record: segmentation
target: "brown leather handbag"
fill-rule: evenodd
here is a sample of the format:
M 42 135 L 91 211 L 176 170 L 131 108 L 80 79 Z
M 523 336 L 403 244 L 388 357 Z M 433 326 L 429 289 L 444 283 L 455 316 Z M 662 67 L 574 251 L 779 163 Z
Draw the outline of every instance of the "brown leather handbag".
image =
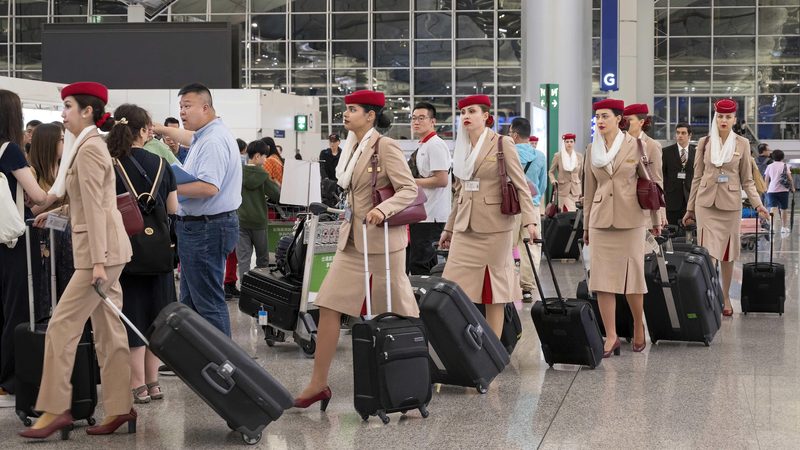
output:
M 501 185 L 501 213 L 505 215 L 516 215 L 521 213 L 521 208 L 517 189 L 509 179 L 507 174 L 505 157 L 502 144 L 503 140 L 501 135 L 498 141 L 497 163 L 498 161 L 498 174 Z
M 645 210 L 658 210 L 662 207 L 666 207 L 663 189 L 652 179 L 652 175 L 649 169 L 649 162 L 643 148 L 642 140 L 637 138 L 637 144 L 641 159 L 641 164 L 643 167 L 646 178 L 640 176 L 637 181 L 637 197 L 641 208 Z
M 139 206 L 138 201 L 133 193 L 132 187 L 126 177 L 120 173 L 120 168 L 118 160 L 114 159 L 114 164 L 117 174 L 122 180 L 127 192 L 116 196 L 117 208 L 121 214 L 126 232 L 129 237 L 136 235 L 142 232 L 144 228 L 144 221 Z
M 551 196 L 550 202 L 546 205 L 545 210 L 545 216 L 549 218 L 553 218 L 558 212 L 558 206 L 557 193 L 556 195 L 557 188 L 554 187 L 552 191 Z
M 386 220 L 389 226 L 399 226 L 419 223 L 427 218 L 427 214 L 425 208 L 425 204 L 427 198 L 422 188 L 418 187 L 416 199 L 401 211 Z M 395 192 L 393 186 L 390 184 L 382 188 L 377 188 L 377 179 L 379 170 L 378 161 L 379 142 L 381 138 L 380 136 L 374 145 L 374 152 L 371 159 L 371 178 L 373 207 L 377 207 L 378 205 L 394 196 Z

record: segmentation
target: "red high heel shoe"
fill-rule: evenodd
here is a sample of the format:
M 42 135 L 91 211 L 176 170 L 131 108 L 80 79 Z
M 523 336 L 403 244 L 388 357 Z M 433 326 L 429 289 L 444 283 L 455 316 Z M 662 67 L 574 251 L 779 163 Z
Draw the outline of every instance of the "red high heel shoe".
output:
M 635 352 L 643 352 L 645 349 L 647 344 L 646 343 L 646 335 L 645 337 L 642 344 L 638 346 L 634 341 L 632 344 L 632 351 Z M 644 335 L 644 331 L 643 329 L 643 333 Z
M 732 306 L 730 309 L 723 309 L 722 314 L 725 317 L 732 317 L 734 313 Z
M 127 422 L 128 428 L 128 433 L 131 434 L 136 433 L 136 424 L 138 415 L 132 407 L 129 413 L 120 415 L 110 422 L 106 424 L 88 427 L 85 432 L 89 435 L 105 435 L 112 434 L 121 426 Z
M 332 392 L 330 388 L 326 386 L 323 390 L 316 394 L 308 398 L 302 398 L 298 397 L 294 402 L 294 407 L 304 409 L 309 407 L 315 403 L 319 401 L 321 402 L 320 407 L 320 411 L 325 411 L 332 397 Z
M 621 349 L 620 351 L 621 344 L 620 340 L 617 338 L 614 344 L 610 350 L 606 351 L 604 351 L 603 356 L 603 358 L 608 358 L 612 356 L 612 354 L 618 356 L 620 355 Z
M 47 438 L 57 431 L 60 431 L 61 440 L 68 440 L 70 431 L 74 428 L 73 424 L 74 420 L 69 410 L 57 416 L 48 426 L 38 429 L 28 428 L 18 433 L 20 436 L 31 439 L 45 439 Z

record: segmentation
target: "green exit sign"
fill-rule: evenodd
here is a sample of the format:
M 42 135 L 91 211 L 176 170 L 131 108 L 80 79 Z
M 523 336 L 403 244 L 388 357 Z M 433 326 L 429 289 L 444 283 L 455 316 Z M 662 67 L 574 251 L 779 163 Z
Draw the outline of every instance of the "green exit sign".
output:
M 308 131 L 308 115 L 295 115 L 294 126 L 295 131 L 302 132 Z

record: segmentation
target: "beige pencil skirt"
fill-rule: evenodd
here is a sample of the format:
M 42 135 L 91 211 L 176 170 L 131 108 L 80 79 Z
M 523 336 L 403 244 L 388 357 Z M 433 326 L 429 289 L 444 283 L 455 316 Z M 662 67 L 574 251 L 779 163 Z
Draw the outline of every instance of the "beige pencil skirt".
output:
M 647 229 L 644 226 L 630 229 L 596 228 L 589 228 L 589 245 L 591 249 L 589 289 L 595 292 L 601 292 L 625 294 L 642 294 L 647 293 L 644 271 L 645 237 Z
M 741 210 L 728 211 L 719 209 L 715 207 L 703 207 L 696 204 L 695 213 L 697 220 L 697 237 L 699 245 L 704 246 L 712 257 L 720 261 L 734 261 L 739 257 L 740 249 Z

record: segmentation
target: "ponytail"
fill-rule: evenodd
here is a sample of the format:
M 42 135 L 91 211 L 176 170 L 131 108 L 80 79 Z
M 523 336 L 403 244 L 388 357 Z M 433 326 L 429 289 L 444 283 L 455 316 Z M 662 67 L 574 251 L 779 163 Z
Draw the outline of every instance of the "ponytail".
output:
M 122 158 L 130 156 L 133 144 L 140 131 L 147 128 L 151 123 L 151 118 L 146 110 L 133 104 L 123 104 L 116 109 L 113 117 L 109 117 L 105 122 L 112 123 L 109 134 L 106 140 L 111 156 L 115 158 Z

